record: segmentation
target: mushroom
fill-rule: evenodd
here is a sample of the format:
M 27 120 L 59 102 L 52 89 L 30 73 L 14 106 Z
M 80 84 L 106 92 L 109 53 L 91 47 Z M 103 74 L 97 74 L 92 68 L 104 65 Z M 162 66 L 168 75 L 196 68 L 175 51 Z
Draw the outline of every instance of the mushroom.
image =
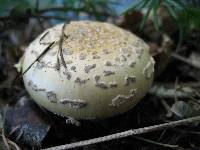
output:
M 134 34 L 108 23 L 89 21 L 73 21 L 67 24 L 60 24 L 46 30 L 40 35 L 30 44 L 25 53 L 22 69 L 24 71 L 23 78 L 26 89 L 35 102 L 52 112 L 66 117 L 70 116 L 76 119 L 101 119 L 114 116 L 126 112 L 138 103 L 145 95 L 152 84 L 154 71 L 154 61 L 149 52 L 149 48 L 145 42 Z M 41 55 L 46 51 L 45 55 Z

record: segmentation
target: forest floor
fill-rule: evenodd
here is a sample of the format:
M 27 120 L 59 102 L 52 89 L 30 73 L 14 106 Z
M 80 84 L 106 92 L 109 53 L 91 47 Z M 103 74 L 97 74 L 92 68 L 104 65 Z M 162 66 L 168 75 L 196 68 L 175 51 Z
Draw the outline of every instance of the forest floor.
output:
M 47 21 L 41 23 L 34 19 L 29 21 L 29 23 L 18 23 L 16 27 L 14 23 L 9 23 L 9 27 L 2 28 L 0 35 L 0 107 L 2 114 L 0 117 L 1 127 L 1 133 L 0 146 L 3 150 L 9 147 L 12 149 L 35 149 L 44 148 L 82 141 L 125 131 L 132 129 L 136 129 L 166 123 L 170 123 L 181 119 L 198 116 L 200 112 L 200 32 L 197 30 L 190 31 L 178 47 L 179 40 L 178 35 L 179 33 L 177 29 L 168 25 L 164 26 L 165 31 L 156 31 L 150 20 L 143 30 L 139 31 L 134 26 L 135 22 L 131 22 L 131 17 L 136 17 L 129 15 L 124 20 L 116 24 L 123 28 L 131 31 L 144 39 L 149 45 L 151 49 L 151 53 L 154 57 L 156 61 L 156 73 L 153 85 L 147 94 L 139 104 L 129 111 L 119 116 L 103 120 L 84 121 L 80 121 L 80 124 L 66 124 L 66 118 L 55 115 L 36 105 L 29 96 L 24 87 L 22 79 L 14 66 L 23 54 L 27 45 L 49 25 Z M 200 125 L 197 121 L 192 123 L 175 126 L 170 128 L 166 127 L 161 130 L 157 130 L 147 133 L 127 137 L 96 144 L 86 146 L 76 149 L 92 150 L 124 150 L 128 149 L 143 150 L 177 149 L 180 150 L 200 150 Z

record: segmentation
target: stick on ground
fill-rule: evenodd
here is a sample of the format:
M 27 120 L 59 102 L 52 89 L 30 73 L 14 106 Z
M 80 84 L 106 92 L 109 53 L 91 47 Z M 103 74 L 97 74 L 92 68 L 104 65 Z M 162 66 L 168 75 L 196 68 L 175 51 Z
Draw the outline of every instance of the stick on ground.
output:
M 181 120 L 171 122 L 162 124 L 156 125 L 151 126 L 142 128 L 128 130 L 123 132 L 118 133 L 105 136 L 96 138 L 83 141 L 77 142 L 74 143 L 57 146 L 45 149 L 42 150 L 62 150 L 74 148 L 80 147 L 93 144 L 100 143 L 107 141 L 118 139 L 125 137 L 127 137 L 133 135 L 137 135 L 150 132 L 161 130 L 163 129 L 175 127 L 175 126 L 186 125 L 186 124 L 198 121 L 200 121 L 200 116 L 195 116 L 197 117 L 193 117 Z

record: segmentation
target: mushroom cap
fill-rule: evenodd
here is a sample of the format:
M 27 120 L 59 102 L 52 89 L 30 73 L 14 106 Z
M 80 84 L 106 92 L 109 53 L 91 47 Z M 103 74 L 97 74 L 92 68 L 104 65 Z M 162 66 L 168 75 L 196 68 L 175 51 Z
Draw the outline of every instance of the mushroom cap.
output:
M 60 24 L 46 30 L 33 41 L 26 50 L 22 67 L 24 71 L 36 60 L 49 45 L 50 43 L 55 42 L 49 50 L 37 61 L 33 65 L 23 76 L 24 83 L 27 90 L 31 97 L 40 105 L 52 112 L 66 117 L 70 116 L 76 119 L 100 119 L 109 117 L 123 113 L 132 108 L 146 94 L 152 83 L 154 71 L 154 61 L 149 52 L 149 47 L 140 38 L 133 34 L 120 28 L 108 23 L 89 21 L 73 21 L 68 24 Z M 59 41 L 62 34 L 63 34 L 62 50 L 59 49 Z M 65 68 L 61 58 L 60 53 L 62 53 L 66 66 Z

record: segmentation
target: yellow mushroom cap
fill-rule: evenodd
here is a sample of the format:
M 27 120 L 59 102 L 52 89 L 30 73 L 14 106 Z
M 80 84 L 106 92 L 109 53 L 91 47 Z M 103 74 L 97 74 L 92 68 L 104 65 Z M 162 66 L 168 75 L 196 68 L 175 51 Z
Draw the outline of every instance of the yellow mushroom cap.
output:
M 52 112 L 64 116 L 69 116 L 78 119 L 98 119 L 110 117 L 119 114 L 123 113 L 132 108 L 146 94 L 152 83 L 154 70 L 154 61 L 149 52 L 149 47 L 140 38 L 133 34 L 111 24 L 91 21 L 73 21 L 68 24 L 60 24 L 46 30 L 40 35 L 30 44 L 25 53 L 23 65 L 23 71 L 25 71 L 40 55 L 49 45 L 50 43 L 55 42 L 52 46 L 23 76 L 26 89 L 33 99 L 40 105 Z M 59 49 L 59 40 L 63 32 L 62 50 Z M 62 53 L 67 68 L 64 67 L 60 53 Z

